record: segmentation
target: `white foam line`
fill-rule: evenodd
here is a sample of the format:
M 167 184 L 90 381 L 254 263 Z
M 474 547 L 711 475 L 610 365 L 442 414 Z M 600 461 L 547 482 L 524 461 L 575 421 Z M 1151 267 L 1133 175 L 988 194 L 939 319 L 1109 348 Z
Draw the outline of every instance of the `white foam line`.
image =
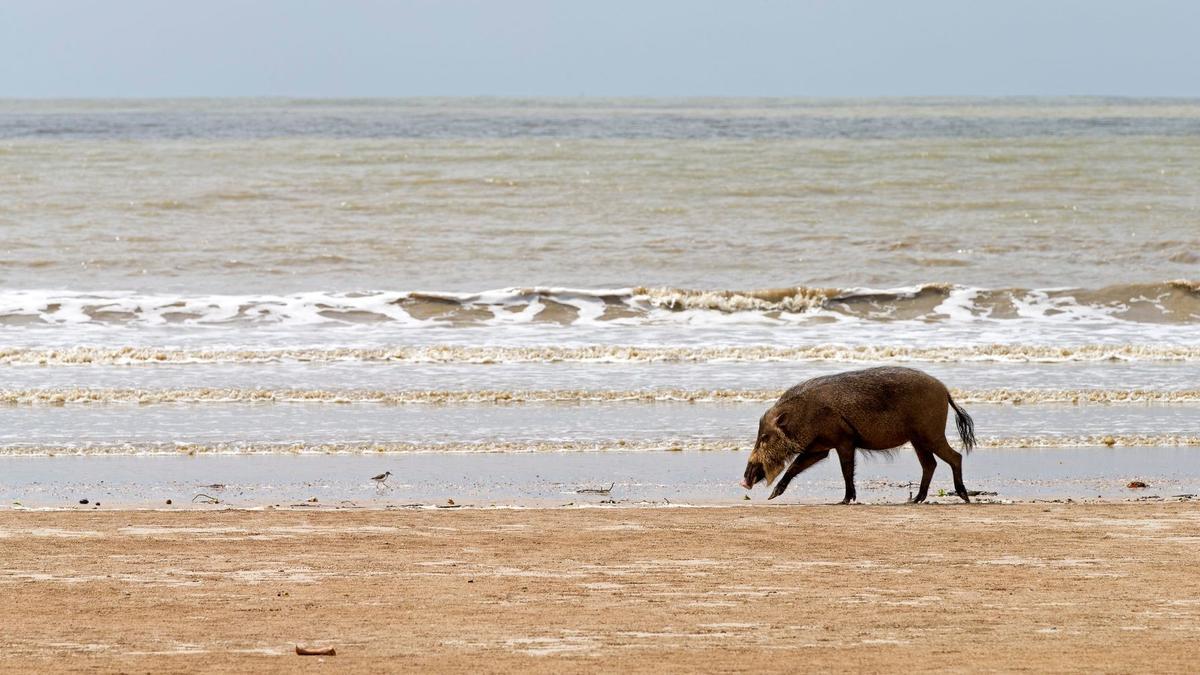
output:
M 473 293 L 428 291 L 306 292 L 287 295 L 264 294 L 187 296 L 116 291 L 84 292 L 39 289 L 0 291 L 0 317 L 35 317 L 50 325 L 103 324 L 150 325 L 220 325 L 241 321 L 256 325 L 308 325 L 355 322 L 337 314 L 368 313 L 405 325 L 425 325 L 407 312 L 425 298 L 454 304 L 432 322 L 436 325 L 477 323 L 479 319 L 469 310 L 487 309 L 493 321 L 508 324 L 534 323 L 549 300 L 578 308 L 578 325 L 610 322 L 601 318 L 607 305 L 616 304 L 634 315 L 633 324 L 756 324 L 785 325 L 832 319 L 861 321 L 892 320 L 1005 323 L 1011 319 L 993 319 L 990 302 L 1010 303 L 1018 319 L 1035 324 L 1084 324 L 1145 325 L 1119 316 L 1135 303 L 1156 307 L 1162 322 L 1177 324 L 1200 318 L 1200 283 L 1178 280 L 1095 289 L 989 289 L 933 283 L 886 289 L 793 287 L 741 290 L 658 288 L 583 289 L 559 287 L 510 287 Z M 912 300 L 933 298 L 945 296 L 933 311 L 922 310 L 924 300 L 914 306 Z M 631 323 L 629 316 L 611 321 Z M 1179 302 L 1168 308 L 1169 297 Z
M 147 404 L 202 403 L 355 403 L 393 405 L 428 404 L 501 404 L 597 402 L 610 403 L 684 402 L 689 403 L 725 402 L 765 402 L 775 400 L 782 394 L 781 390 L 744 389 L 530 390 L 381 390 L 224 388 L 162 389 L 113 388 L 0 389 L 0 404 L 14 405 Z M 1180 390 L 1132 389 L 1019 389 L 997 388 L 980 390 L 953 389 L 950 394 L 960 403 L 1021 404 L 1127 404 L 1200 402 L 1200 389 Z
M 995 344 L 957 347 L 942 347 L 815 345 L 792 347 L 748 346 L 674 347 L 605 345 L 575 346 L 519 346 L 497 347 L 444 345 L 412 347 L 347 348 L 215 349 L 181 349 L 154 347 L 80 347 L 57 349 L 19 347 L 0 349 L 0 364 L 73 365 L 124 365 L 166 363 L 363 362 L 487 364 L 491 363 L 614 362 L 632 363 L 661 362 L 691 363 L 751 361 L 756 362 L 925 362 L 929 363 L 970 362 L 1058 363 L 1067 362 L 1144 361 L 1157 362 L 1200 361 L 1200 345 L 1136 344 L 1068 346 Z
M 237 442 L 193 444 L 189 443 L 41 444 L 13 444 L 0 446 L 0 457 L 79 456 L 282 455 L 489 454 L 573 453 L 632 452 L 744 452 L 750 450 L 745 438 L 731 439 L 679 439 L 564 441 L 559 440 L 454 442 L 437 444 L 398 441 L 394 442 L 295 443 Z M 1111 434 L 1113 435 L 981 437 L 978 447 L 991 450 L 1041 448 L 1200 447 L 1200 435 L 1176 434 Z

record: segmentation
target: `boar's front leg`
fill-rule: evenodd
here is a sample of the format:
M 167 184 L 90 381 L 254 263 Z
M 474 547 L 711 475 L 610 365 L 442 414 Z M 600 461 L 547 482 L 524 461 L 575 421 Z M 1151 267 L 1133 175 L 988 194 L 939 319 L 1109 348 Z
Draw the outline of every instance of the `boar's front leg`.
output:
M 797 475 L 828 456 L 830 448 L 815 448 L 811 447 L 804 452 L 799 454 L 778 481 L 768 500 L 773 499 L 783 493 L 792 479 Z

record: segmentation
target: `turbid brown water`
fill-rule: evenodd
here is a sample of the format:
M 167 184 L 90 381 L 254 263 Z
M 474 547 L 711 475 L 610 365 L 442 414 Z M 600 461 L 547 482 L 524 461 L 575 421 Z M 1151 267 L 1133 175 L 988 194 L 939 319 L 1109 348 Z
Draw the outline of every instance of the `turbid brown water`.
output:
M 1200 512 L 1192 504 L 1020 505 L 773 507 L 700 509 L 339 511 L 117 512 L 0 512 L 1 669 L 13 672 L 50 670 L 272 672 L 336 668 L 339 672 L 520 671 L 524 672 L 613 671 L 891 672 L 902 666 L 948 671 L 1013 670 L 1068 672 L 1191 671 L 1200 627 L 1200 578 L 1191 562 L 1200 534 Z M 297 646 L 336 648 L 334 657 L 296 657 Z
M 1085 287 L 1105 300 L 1104 287 L 1193 276 L 1200 259 L 1195 228 L 1200 106 L 1196 101 L 1074 99 L 1032 100 L 575 100 L 177 101 L 0 101 L 0 192 L 5 204 L 0 281 L 8 287 L 236 294 L 383 289 L 441 291 L 548 285 L 594 288 L 668 286 L 721 290 L 796 286 L 887 287 L 943 282 L 990 288 Z

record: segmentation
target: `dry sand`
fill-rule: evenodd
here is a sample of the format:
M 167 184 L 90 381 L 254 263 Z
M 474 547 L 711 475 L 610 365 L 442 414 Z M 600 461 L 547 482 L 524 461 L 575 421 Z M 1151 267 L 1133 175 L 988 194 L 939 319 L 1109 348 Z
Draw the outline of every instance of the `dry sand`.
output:
M 317 669 L 344 671 L 799 671 L 998 670 L 1015 671 L 1194 671 L 1200 654 L 1200 510 L 1196 503 L 909 506 L 373 511 L 0 512 L 0 669 L 13 672 L 89 670 L 148 672 L 211 670 L 250 672 Z M 336 657 L 296 657 L 295 645 L 337 647 Z

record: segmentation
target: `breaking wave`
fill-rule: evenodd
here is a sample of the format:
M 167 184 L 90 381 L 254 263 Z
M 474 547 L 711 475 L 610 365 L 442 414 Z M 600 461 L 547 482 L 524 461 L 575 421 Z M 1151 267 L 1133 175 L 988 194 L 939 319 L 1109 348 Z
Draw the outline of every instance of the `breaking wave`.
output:
M 58 388 L 49 389 L 0 390 L 0 405 L 157 404 L 193 403 L 312 403 L 406 405 L 477 404 L 672 402 L 705 403 L 775 401 L 783 390 L 736 389 L 566 390 L 423 390 L 401 391 L 360 390 L 210 388 L 182 389 L 144 389 Z M 1200 403 L 1200 389 L 1178 390 L 1135 389 L 1069 389 L 997 388 L 980 390 L 952 389 L 951 394 L 958 403 L 1023 404 L 1067 403 L 1071 404 L 1176 403 Z
M 344 454 L 351 455 L 376 454 L 401 454 L 550 453 L 651 452 L 698 452 L 749 451 L 744 439 L 660 439 L 656 440 L 544 441 L 490 441 L 441 443 L 437 444 L 408 442 L 282 443 L 260 442 L 198 443 L 130 443 L 18 444 L 0 445 L 0 456 L 93 456 L 116 455 L 208 455 Z M 978 447 L 996 449 L 1104 447 L 1200 447 L 1200 435 L 1176 434 L 1118 434 L 1110 435 L 982 437 Z
M 925 347 L 832 344 L 789 347 L 751 346 L 716 346 L 712 347 L 592 345 L 584 346 L 471 346 L 449 345 L 392 347 L 243 349 L 179 349 L 152 347 L 0 348 L 0 365 L 111 365 L 293 362 L 297 363 L 372 362 L 438 364 L 543 363 L 565 362 L 670 363 L 819 361 L 842 362 L 1008 362 L 1041 363 L 1123 361 L 1200 361 L 1200 345 L 1093 344 L 1068 346 L 1003 344 Z
M 1099 289 L 992 289 L 936 284 L 890 289 L 792 287 L 754 290 L 704 290 L 669 288 L 577 289 L 546 287 L 511 288 L 472 293 L 379 291 L 338 293 L 315 292 L 286 295 L 183 295 L 33 290 L 0 291 L 0 326 L 69 326 L 83 324 L 153 326 L 377 324 L 418 327 L 528 324 L 589 325 L 643 325 L 716 322 L 795 323 L 818 321 L 998 321 L 1019 319 L 1054 322 L 1120 322 L 1174 324 L 1200 322 L 1200 282 L 1180 280 L 1156 283 L 1116 285 Z

